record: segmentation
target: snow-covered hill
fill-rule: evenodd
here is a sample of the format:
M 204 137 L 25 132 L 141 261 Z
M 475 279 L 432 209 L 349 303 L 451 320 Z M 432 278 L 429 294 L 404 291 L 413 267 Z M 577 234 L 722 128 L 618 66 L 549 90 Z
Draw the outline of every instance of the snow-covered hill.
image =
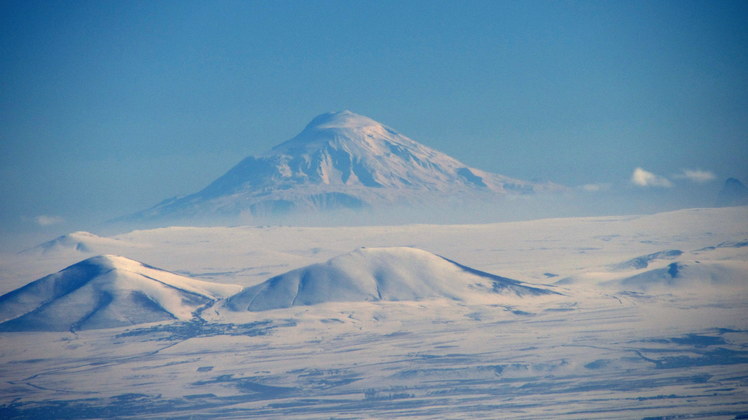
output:
M 260 227 L 175 227 L 136 231 L 111 237 L 117 243 L 96 253 L 127 255 L 196 278 L 251 287 L 275 277 L 254 300 L 283 302 L 344 293 L 369 301 L 324 303 L 266 311 L 252 310 L 249 296 L 235 312 L 224 306 L 224 300 L 202 306 L 182 304 L 187 282 L 128 260 L 91 261 L 40 285 L 0 298 L 0 308 L 16 307 L 0 321 L 40 308 L 22 320 L 38 330 L 57 328 L 63 332 L 0 332 L 0 418 L 282 418 L 325 419 L 342 415 L 376 418 L 493 418 L 500 414 L 516 418 L 739 418 L 748 412 L 748 391 L 745 386 L 748 358 L 748 206 L 686 210 L 643 216 L 612 216 L 469 225 L 433 225 L 325 227 L 274 226 Z M 74 251 L 43 254 L 0 254 L 0 276 L 5 292 L 85 258 Z M 126 299 L 129 291 L 118 292 L 108 312 L 128 306 L 142 318 L 173 320 L 132 326 L 131 320 L 114 319 L 115 328 L 68 332 L 65 328 L 94 313 L 80 328 L 98 328 L 90 323 L 107 309 L 95 311 L 92 296 L 115 287 L 144 291 L 169 312 L 153 312 L 143 299 Z M 534 286 L 564 295 L 519 296 L 510 288 L 493 294 L 493 285 L 517 285 L 500 278 L 473 272 L 427 252 L 401 247 L 418 247 L 483 271 L 543 284 L 560 282 L 564 287 Z M 160 286 L 175 294 L 173 307 L 150 290 Z M 367 248 L 335 258 L 362 245 L 386 249 Z M 173 285 L 149 282 L 145 276 Z M 116 267 L 110 278 L 102 272 Z
M 104 248 L 120 245 L 121 241 L 114 239 L 99 236 L 89 232 L 83 231 L 76 231 L 59 237 L 23 251 L 20 253 L 34 255 L 46 255 L 52 253 L 56 253 L 74 251 L 78 253 L 97 253 Z
M 347 111 L 323 114 L 312 120 L 300 134 L 261 155 L 248 157 L 201 191 L 184 197 L 170 199 L 123 220 L 196 219 L 244 214 L 271 215 L 313 210 L 357 209 L 396 204 L 422 204 L 444 196 L 495 197 L 507 194 L 520 194 L 559 189 L 557 185 L 532 183 L 472 168 L 447 155 L 423 145 L 369 118 Z
M 673 292 L 686 288 L 698 291 L 703 294 L 726 288 L 725 292 L 736 288 L 743 293 L 748 285 L 748 263 L 744 261 L 712 261 L 708 262 L 690 261 L 688 263 L 674 262 L 663 267 L 645 271 L 632 276 L 604 283 L 604 285 L 617 287 L 622 290 L 645 291 L 655 290 Z M 715 286 L 720 289 L 714 290 Z
M 241 290 L 240 286 L 210 283 L 191 279 L 165 271 L 119 256 L 105 255 L 87 259 L 56 273 L 40 279 L 0 297 L 0 331 L 57 331 L 105 328 L 167 320 L 189 320 L 198 309 L 218 299 L 226 297 Z
M 444 298 L 460 301 L 488 301 L 498 296 L 534 296 L 555 294 L 555 292 L 542 288 L 528 286 L 518 281 L 475 270 L 420 249 L 401 247 L 387 248 L 362 248 L 347 254 L 336 257 L 324 263 L 307 266 L 275 277 L 258 285 L 248 288 L 227 300 L 226 305 L 233 310 L 259 311 L 332 302 L 359 301 L 399 301 Z
M 561 286 L 580 285 L 585 284 L 589 286 L 607 288 L 616 292 L 629 292 L 653 294 L 662 293 L 670 295 L 708 295 L 719 294 L 733 296 L 745 295 L 745 291 L 748 286 L 748 261 L 745 249 L 748 244 L 747 240 L 731 240 L 685 252 L 678 249 L 667 249 L 643 255 L 618 263 L 609 265 L 602 270 L 589 270 L 579 274 L 561 279 L 554 284 Z
M 653 253 L 636 257 L 621 263 L 613 265 L 611 268 L 615 271 L 622 271 L 636 269 L 643 269 L 648 267 L 652 263 L 659 260 L 672 260 L 684 253 L 680 250 L 664 250 Z

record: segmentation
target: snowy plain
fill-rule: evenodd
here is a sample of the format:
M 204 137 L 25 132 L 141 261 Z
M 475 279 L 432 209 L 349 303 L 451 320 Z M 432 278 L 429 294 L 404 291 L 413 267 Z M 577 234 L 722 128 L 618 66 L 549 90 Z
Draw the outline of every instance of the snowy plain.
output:
M 17 254 L 2 256 L 0 295 L 102 253 L 118 255 L 194 280 L 246 287 L 367 247 L 413 247 L 468 267 L 558 293 L 540 296 L 506 295 L 484 301 L 420 295 L 401 300 L 337 301 L 262 311 L 232 311 L 221 298 L 199 312 L 199 317 L 100 329 L 0 333 L 0 417 L 63 418 L 290 418 L 644 418 L 648 417 L 733 418 L 748 415 L 748 206 L 716 209 L 692 209 L 651 215 L 555 219 L 473 225 L 420 225 L 348 227 L 174 227 L 130 232 L 105 238 L 78 232 Z M 407 269 L 407 258 L 399 258 L 388 269 Z

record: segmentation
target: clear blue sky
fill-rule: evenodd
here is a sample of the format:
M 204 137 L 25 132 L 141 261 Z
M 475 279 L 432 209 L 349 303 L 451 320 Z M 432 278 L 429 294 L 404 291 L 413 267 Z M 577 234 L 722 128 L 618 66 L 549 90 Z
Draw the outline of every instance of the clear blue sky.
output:
M 347 109 L 372 117 L 421 142 L 449 154 L 474 167 L 525 179 L 545 179 L 571 186 L 598 184 L 631 191 L 630 175 L 637 166 L 673 181 L 669 194 L 689 182 L 678 178 L 684 169 L 708 171 L 718 178 L 701 186 L 716 191 L 726 176 L 748 177 L 748 2 L 708 1 L 304 1 L 1 1 L 0 13 L 0 235 L 28 231 L 47 232 L 71 230 L 146 208 L 166 198 L 199 190 L 247 155 L 258 153 L 297 134 L 311 118 L 325 111 Z

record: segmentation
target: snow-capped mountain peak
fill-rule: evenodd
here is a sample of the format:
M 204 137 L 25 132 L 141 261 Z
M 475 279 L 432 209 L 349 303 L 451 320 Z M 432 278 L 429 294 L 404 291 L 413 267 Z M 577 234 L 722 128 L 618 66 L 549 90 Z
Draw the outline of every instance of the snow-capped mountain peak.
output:
M 496 197 L 513 193 L 521 194 L 556 189 L 555 185 L 533 183 L 475 169 L 443 153 L 426 146 L 370 118 L 346 110 L 323 114 L 315 118 L 296 136 L 262 154 L 248 157 L 198 193 L 166 201 L 134 216 L 140 219 L 166 218 L 170 217 L 187 218 L 196 216 L 237 215 L 241 213 L 268 214 L 343 208 L 355 209 L 386 206 L 396 204 L 426 204 L 447 196 Z
M 272 148 L 272 149 L 260 156 L 270 157 L 280 155 L 300 155 L 317 152 L 321 149 L 333 149 L 351 153 L 356 156 L 371 155 L 384 156 L 388 149 L 387 144 L 404 144 L 404 137 L 393 130 L 367 117 L 347 111 L 333 112 L 320 115 L 312 120 L 303 131 L 293 138 Z M 411 141 L 411 147 L 416 143 Z
M 307 125 L 306 129 L 314 129 L 318 130 L 331 129 L 351 129 L 374 128 L 379 128 L 384 127 L 380 123 L 370 118 L 355 113 L 347 110 L 324 113 L 316 117 Z

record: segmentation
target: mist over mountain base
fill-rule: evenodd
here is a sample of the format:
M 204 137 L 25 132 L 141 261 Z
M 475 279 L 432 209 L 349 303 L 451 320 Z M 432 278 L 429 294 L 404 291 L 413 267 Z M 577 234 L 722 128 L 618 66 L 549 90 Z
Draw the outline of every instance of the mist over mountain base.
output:
M 283 212 L 269 213 L 253 213 L 249 211 L 239 211 L 222 215 L 213 213 L 196 214 L 186 217 L 155 218 L 148 220 L 129 220 L 123 219 L 98 225 L 93 228 L 94 232 L 106 235 L 128 232 L 134 230 L 176 226 L 348 226 L 392 225 L 419 224 L 468 224 L 525 221 L 546 218 L 608 216 L 627 214 L 647 214 L 678 210 L 683 208 L 712 207 L 713 198 L 704 199 L 703 191 L 693 196 L 680 197 L 671 195 L 666 192 L 639 191 L 617 192 L 586 192 L 579 190 L 503 196 L 481 193 L 471 193 L 448 195 L 429 193 L 414 194 L 410 203 L 388 205 L 383 207 L 364 206 L 359 208 L 294 209 L 290 208 Z

